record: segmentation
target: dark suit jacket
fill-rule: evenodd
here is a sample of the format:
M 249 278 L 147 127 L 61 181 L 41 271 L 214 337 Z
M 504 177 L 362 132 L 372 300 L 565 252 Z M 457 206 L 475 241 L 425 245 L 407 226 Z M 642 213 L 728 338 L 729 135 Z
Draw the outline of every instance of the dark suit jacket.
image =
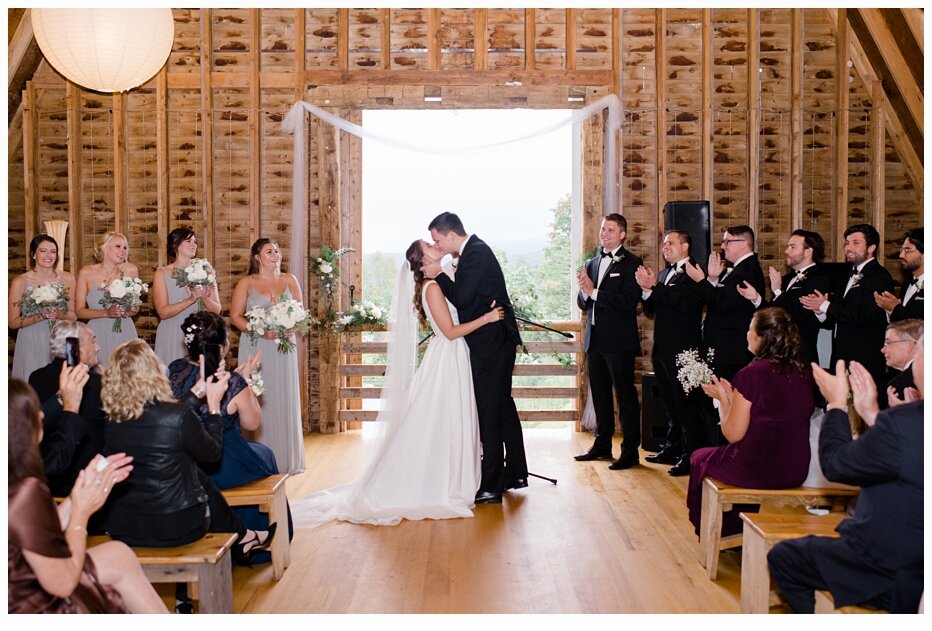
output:
M 44 467 L 52 494 L 56 496 L 65 496 L 69 494 L 78 474 L 103 448 L 103 436 L 105 419 L 100 396 L 102 384 L 100 375 L 92 371 L 84 387 L 82 399 L 78 414 L 64 411 L 56 397 L 59 377 L 64 360 L 56 357 L 50 364 L 34 371 L 29 378 L 29 383 L 38 394 L 44 414 L 44 435 L 40 447 Z
M 906 305 L 902 304 L 910 283 L 904 283 L 899 296 L 901 303 L 895 307 L 891 313 L 890 318 L 891 322 L 907 319 L 924 319 L 924 288 L 916 292 Z
M 674 270 L 671 266 L 659 273 L 657 285 L 652 288 L 650 296 L 643 303 L 645 313 L 654 319 L 654 331 L 652 356 L 671 358 L 681 351 L 693 348 L 697 350 L 701 347 L 701 327 L 703 304 L 696 288 L 697 283 L 688 276 L 685 271 L 675 274 L 668 284 L 664 284 L 667 277 Z
M 886 390 L 892 386 L 896 391 L 899 398 L 903 399 L 906 388 L 915 388 L 916 386 L 912 370 L 912 363 L 908 367 L 901 371 L 893 373 L 887 381 L 879 386 L 877 395 L 878 405 L 880 409 L 885 409 L 889 407 L 889 402 Z
M 597 282 L 601 258 L 600 254 L 586 262 L 586 272 L 598 290 L 598 299 L 594 301 L 579 292 L 577 298 L 578 307 L 586 314 L 584 349 L 589 352 L 592 339 L 591 309 L 594 309 L 596 325 L 601 330 L 610 330 L 612 335 L 600 335 L 597 346 L 591 349 L 603 352 L 639 352 L 640 348 L 636 310 L 642 292 L 635 279 L 635 272 L 642 263 L 642 259 L 621 246 L 615 257 L 622 257 L 619 262 L 611 262 L 601 282 Z
M 483 326 L 466 336 L 465 339 L 473 355 L 479 358 L 491 356 L 501 349 L 509 346 L 513 349 L 522 344 L 511 302 L 507 292 L 503 272 L 490 247 L 475 235 L 471 235 L 459 258 L 454 281 L 442 272 L 436 279 L 445 296 L 457 309 L 460 322 L 468 322 L 481 316 L 489 311 L 491 302 L 495 300 L 497 306 L 503 306 L 505 314 L 503 320 Z
M 893 291 L 892 275 L 874 259 L 865 265 L 861 271 L 863 277 L 844 295 L 848 277 L 840 279 L 835 291 L 831 297 L 827 315 L 827 324 L 835 326 L 831 364 L 833 368 L 839 358 L 848 362 L 855 360 L 863 364 L 878 383 L 885 370 L 885 361 L 881 352 L 888 322 L 885 311 L 876 305 L 874 292 Z
M 811 294 L 816 290 L 824 294 L 828 294 L 832 287 L 832 279 L 821 265 L 817 264 L 805 271 L 805 277 L 786 289 L 790 282 L 797 274 L 793 271 L 783 276 L 782 281 L 783 292 L 769 303 L 763 302 L 760 307 L 771 306 L 780 307 L 787 311 L 799 328 L 803 344 L 804 357 L 807 362 L 819 362 L 817 347 L 818 335 L 823 325 L 819 320 L 814 312 L 806 308 L 800 303 L 799 298 Z
M 719 282 L 720 286 L 714 286 L 706 280 L 697 283 L 696 288 L 707 308 L 703 330 L 704 346 L 715 349 L 714 366 L 746 364 L 750 361 L 751 355 L 747 348 L 747 332 L 756 307 L 737 292 L 737 286 L 746 281 L 757 290 L 760 295 L 764 295 L 764 277 L 756 254 L 752 254 L 730 270 Z
M 840 545 L 830 547 L 823 558 L 816 559 L 820 570 L 828 582 L 836 602 L 841 604 L 866 602 L 893 587 L 917 594 L 922 592 L 924 510 L 923 506 L 924 484 L 923 480 L 924 440 L 923 402 L 919 401 L 880 412 L 873 425 L 857 440 L 852 439 L 847 413 L 841 410 L 831 410 L 826 414 L 820 433 L 819 452 L 822 469 L 828 480 L 862 487 L 853 516 L 840 524 L 837 529 L 841 536 Z

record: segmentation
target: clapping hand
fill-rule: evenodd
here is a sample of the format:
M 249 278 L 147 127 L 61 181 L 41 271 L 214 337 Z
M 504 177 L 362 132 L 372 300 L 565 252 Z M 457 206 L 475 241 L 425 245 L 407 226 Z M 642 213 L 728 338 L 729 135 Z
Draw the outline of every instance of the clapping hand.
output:
M 849 380 L 855 409 L 868 426 L 872 426 L 879 411 L 877 399 L 877 388 L 872 376 L 863 365 L 853 360 L 849 365 Z
M 772 291 L 776 291 L 781 290 L 782 286 L 782 278 L 778 270 L 771 265 L 768 269 L 768 273 L 771 287 Z
M 874 297 L 876 305 L 882 309 L 888 314 L 890 314 L 896 306 L 900 304 L 900 300 L 895 295 L 888 291 L 881 292 L 883 293 L 874 292 Z
M 815 362 L 811 363 L 814 378 L 818 386 L 821 393 L 829 406 L 842 409 L 846 409 L 849 389 L 844 360 L 838 360 L 836 364 L 836 370 L 834 375 L 825 370 Z
M 657 276 L 651 268 L 642 265 L 638 267 L 635 273 L 635 280 L 643 291 L 650 291 L 657 281 Z
M 710 253 L 708 261 L 708 275 L 711 280 L 718 281 L 725 267 L 718 252 L 714 251 Z
M 755 288 L 746 281 L 743 281 L 736 286 L 736 288 L 739 294 L 753 303 L 759 298 L 759 294 Z
M 917 401 L 922 398 L 918 390 L 913 387 L 906 387 L 904 390 L 904 394 L 903 398 L 900 398 L 894 386 L 888 386 L 887 391 L 888 403 L 890 408 L 896 407 L 896 406 Z
M 806 308 L 814 312 L 818 312 L 822 303 L 828 300 L 828 294 L 824 294 L 816 290 L 811 294 L 800 297 L 800 303 Z
M 709 396 L 720 401 L 722 403 L 730 403 L 734 392 L 732 384 L 726 379 L 712 375 L 712 384 L 702 384 L 703 391 Z
M 685 264 L 685 269 L 687 274 L 693 281 L 698 283 L 705 279 L 705 274 L 702 269 L 698 265 L 694 265 L 691 261 L 687 260 Z
M 589 297 L 594 289 L 594 285 L 585 269 L 582 269 L 577 275 L 577 280 L 579 284 L 580 291 Z
M 111 455 L 106 458 L 99 454 L 84 468 L 80 471 L 70 494 L 72 515 L 76 512 L 81 513 L 86 517 L 98 510 L 105 502 L 114 485 L 125 480 L 133 469 L 132 465 L 133 457 L 121 452 Z

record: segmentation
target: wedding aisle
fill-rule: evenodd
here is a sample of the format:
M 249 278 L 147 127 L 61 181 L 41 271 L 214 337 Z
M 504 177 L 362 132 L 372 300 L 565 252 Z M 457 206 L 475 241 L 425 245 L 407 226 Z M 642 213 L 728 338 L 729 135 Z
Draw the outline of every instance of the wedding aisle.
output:
M 624 472 L 609 471 L 607 462 L 576 463 L 572 457 L 589 446 L 592 436 L 565 429 L 534 429 L 524 432 L 531 471 L 559 479 L 558 485 L 531 477 L 529 489 L 506 493 L 504 504 L 479 506 L 473 519 L 407 522 L 394 527 L 375 527 L 336 522 L 312 530 L 298 529 L 291 550 L 291 564 L 281 581 L 273 581 L 270 566 L 234 569 L 234 608 L 237 613 L 729 613 L 738 612 L 738 554 L 723 554 L 719 581 L 711 583 L 697 560 L 696 540 L 686 516 L 685 501 L 686 478 L 671 478 L 664 466 L 644 464 Z M 363 441 L 359 431 L 336 435 L 309 435 L 305 441 L 308 471 L 289 480 L 288 495 L 293 498 L 353 479 L 362 465 Z

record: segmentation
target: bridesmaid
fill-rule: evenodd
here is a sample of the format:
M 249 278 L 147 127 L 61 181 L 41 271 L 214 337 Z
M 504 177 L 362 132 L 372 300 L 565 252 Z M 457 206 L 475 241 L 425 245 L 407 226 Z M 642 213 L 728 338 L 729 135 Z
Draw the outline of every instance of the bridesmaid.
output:
M 32 269 L 14 278 L 9 291 L 8 318 L 10 328 L 19 330 L 16 340 L 11 376 L 27 381 L 32 371 L 47 365 L 51 361 L 49 346 L 50 324 L 59 319 L 76 320 L 75 305 L 75 278 L 70 272 L 57 272 L 56 268 L 59 258 L 57 242 L 49 235 L 41 234 L 32 239 L 29 246 L 29 258 L 32 262 Z M 62 283 L 68 293 L 68 306 L 66 312 L 56 309 L 50 309 L 39 315 L 22 316 L 19 304 L 28 288 L 34 288 L 49 283 Z
M 282 472 L 297 473 L 305 469 L 303 435 L 299 393 L 297 349 L 285 354 L 278 351 L 274 335 L 269 332 L 254 342 L 245 332 L 247 328 L 246 312 L 255 306 L 268 307 L 279 301 L 282 295 L 302 303 L 302 294 L 296 278 L 291 274 L 281 270 L 281 254 L 277 242 L 262 237 L 252 245 L 247 275 L 238 282 L 233 292 L 230 313 L 230 322 L 241 331 L 238 362 L 243 363 L 260 349 L 262 360 L 262 372 L 265 391 L 262 397 L 262 416 L 264 420 L 256 435 L 257 440 L 271 448 Z
M 154 276 L 152 286 L 152 299 L 154 307 L 160 319 L 155 338 L 155 352 L 166 366 L 170 365 L 174 360 L 185 356 L 184 337 L 181 324 L 189 315 L 197 311 L 197 300 L 201 297 L 205 309 L 215 314 L 220 314 L 221 306 L 216 282 L 208 286 L 201 286 L 191 289 L 179 286 L 173 276 L 174 271 L 186 267 L 196 255 L 198 245 L 194 231 L 189 228 L 180 227 L 171 231 L 167 238 L 167 253 L 170 263 L 157 269 Z
M 121 344 L 138 337 L 132 318 L 138 313 L 138 308 L 132 311 L 125 310 L 122 306 L 114 305 L 107 309 L 100 307 L 99 301 L 103 296 L 102 285 L 107 285 L 117 278 L 125 277 L 130 278 L 140 276 L 136 265 L 128 262 L 128 241 L 124 235 L 114 232 L 105 234 L 103 243 L 99 246 L 97 258 L 102 262 L 82 267 L 78 274 L 75 300 L 77 317 L 87 321 L 88 327 L 94 331 L 99 346 L 100 370 L 104 369 L 113 351 Z M 112 332 L 113 322 L 117 317 L 122 319 L 120 332 Z

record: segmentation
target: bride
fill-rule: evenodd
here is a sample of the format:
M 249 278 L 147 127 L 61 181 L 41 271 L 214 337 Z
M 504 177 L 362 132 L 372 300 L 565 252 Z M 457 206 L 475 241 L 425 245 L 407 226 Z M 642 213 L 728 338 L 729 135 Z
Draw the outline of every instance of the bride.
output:
M 481 477 L 478 426 L 468 347 L 462 338 L 482 326 L 503 319 L 503 308 L 493 306 L 485 315 L 466 323 L 459 323 L 455 308 L 447 301 L 435 281 L 425 279 L 421 270 L 423 264 L 439 260 L 443 254 L 438 247 L 419 239 L 409 246 L 399 276 L 389 322 L 390 336 L 381 410 L 376 421 L 380 440 L 361 476 L 353 483 L 313 494 L 291 504 L 295 527 L 312 527 L 335 519 L 377 525 L 395 525 L 405 518 L 410 520 L 470 517 Z M 416 369 L 418 321 L 429 321 L 434 332 L 420 367 Z

